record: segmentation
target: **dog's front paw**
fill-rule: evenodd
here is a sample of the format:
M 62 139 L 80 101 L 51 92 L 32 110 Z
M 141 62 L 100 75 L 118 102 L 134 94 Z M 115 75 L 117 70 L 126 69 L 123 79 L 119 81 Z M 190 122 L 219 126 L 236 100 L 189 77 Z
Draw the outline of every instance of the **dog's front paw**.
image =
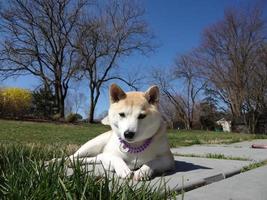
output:
M 129 168 L 124 168 L 126 169 L 121 169 L 116 171 L 117 176 L 120 178 L 126 179 L 131 178 L 133 173 Z
M 137 181 L 146 180 L 150 180 L 152 176 L 152 170 L 147 166 L 142 166 L 141 168 L 135 171 L 133 176 L 133 180 Z
M 55 164 L 53 163 L 58 163 L 62 162 L 62 159 L 60 158 L 54 158 L 48 161 L 44 161 L 44 166 L 47 167 L 50 165 Z
M 65 163 L 67 167 L 72 168 L 74 168 L 78 163 L 79 162 L 74 160 L 68 159 L 66 159 Z

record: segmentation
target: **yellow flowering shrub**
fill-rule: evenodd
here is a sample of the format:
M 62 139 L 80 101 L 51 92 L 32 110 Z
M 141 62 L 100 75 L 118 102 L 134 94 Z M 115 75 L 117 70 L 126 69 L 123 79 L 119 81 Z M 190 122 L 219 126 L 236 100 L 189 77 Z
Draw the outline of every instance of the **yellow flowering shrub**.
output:
M 30 109 L 31 106 L 32 96 L 31 92 L 28 90 L 20 88 L 4 88 L 0 90 L 0 109 L 2 109 L 1 113 L 4 115 L 11 116 L 21 116 Z

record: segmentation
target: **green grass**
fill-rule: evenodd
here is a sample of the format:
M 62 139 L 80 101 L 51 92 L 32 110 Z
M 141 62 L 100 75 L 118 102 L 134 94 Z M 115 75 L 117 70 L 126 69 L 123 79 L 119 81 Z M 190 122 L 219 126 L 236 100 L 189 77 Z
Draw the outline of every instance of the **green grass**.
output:
M 235 160 L 248 161 L 248 159 L 240 157 L 225 156 L 224 154 L 220 154 L 208 153 L 207 155 L 203 155 L 189 154 L 183 154 L 175 153 L 174 155 L 178 156 L 187 157 L 196 157 L 203 158 L 218 159 L 231 160 Z
M 74 150 L 79 145 L 80 145 L 99 134 L 109 130 L 109 127 L 98 124 L 94 124 L 90 125 L 87 124 L 79 125 L 57 124 L 49 123 L 23 122 L 19 121 L 14 121 L 0 120 L 0 143 L 6 143 L 25 144 L 33 143 L 42 145 L 44 144 L 48 144 L 56 146 L 60 146 L 64 148 L 67 146 L 73 146 Z M 230 143 L 248 140 L 256 139 L 267 138 L 267 135 L 256 135 L 250 134 L 230 133 L 217 132 L 199 131 L 188 131 L 168 130 L 168 136 L 171 147 L 184 146 L 196 144 L 213 144 Z
M 236 133 L 226 133 L 222 132 L 206 131 L 196 131 L 198 130 L 191 131 L 187 131 L 169 130 L 168 132 L 168 136 L 170 144 L 172 147 L 183 146 L 188 146 L 196 144 L 226 144 L 244 141 L 246 140 L 261 139 L 267 139 L 267 135 L 250 134 Z
M 62 145 L 71 144 L 82 144 L 86 141 L 98 135 L 99 134 L 109 130 L 109 127 L 103 126 L 98 124 L 86 125 L 87 124 L 81 125 L 56 124 L 52 123 L 44 123 L 28 122 L 14 121 L 0 120 L 0 143 L 10 142 L 15 143 L 20 143 L 24 144 L 27 143 L 50 144 L 64 144 Z
M 108 130 L 109 127 L 98 124 L 87 125 L 89 124 L 76 125 L 27 122 L 0 120 L 0 199 L 100 199 L 168 199 L 175 198 L 175 193 L 171 193 L 163 187 L 159 188 L 154 188 L 144 183 L 137 185 L 127 181 L 119 181 L 113 177 L 111 179 L 106 176 L 100 177 L 96 177 L 93 173 L 85 173 L 80 166 L 75 166 L 73 175 L 69 176 L 65 175 L 64 163 L 53 164 L 46 168 L 43 161 L 56 157 L 64 157 L 71 154 L 82 144 L 94 137 Z M 229 143 L 260 138 L 267 138 L 267 136 L 244 134 L 215 132 L 197 131 L 186 131 L 168 130 L 168 137 L 172 147 L 182 146 L 186 146 L 194 144 L 208 144 Z M 220 155 L 212 155 L 213 158 L 220 158 Z
M 55 156 L 58 157 L 65 157 L 66 153 L 45 148 L 47 146 L 39 147 L 30 147 L 19 145 L 0 145 L 0 199 L 69 199 L 67 200 L 76 199 L 112 199 L 132 199 L 136 200 L 141 199 L 170 199 L 174 198 L 174 194 L 166 190 L 163 183 L 161 187 L 152 187 L 148 183 L 142 182 L 137 185 L 131 181 L 122 181 L 114 177 L 115 176 L 110 177 L 107 175 L 99 176 L 95 176 L 93 171 L 86 173 L 77 163 L 74 167 L 74 173 L 66 177 L 64 161 L 52 163 L 48 166 L 45 166 L 44 161 L 50 159 Z
M 262 166 L 267 165 L 267 161 L 264 161 L 260 162 L 256 162 L 242 168 L 241 172 L 243 173 L 250 170 L 257 168 Z

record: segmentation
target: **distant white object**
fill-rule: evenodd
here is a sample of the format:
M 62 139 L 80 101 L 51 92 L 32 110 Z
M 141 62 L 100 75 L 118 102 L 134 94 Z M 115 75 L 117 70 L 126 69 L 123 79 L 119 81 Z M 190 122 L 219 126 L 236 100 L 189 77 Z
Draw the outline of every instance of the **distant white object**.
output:
M 231 121 L 228 121 L 224 118 L 221 119 L 216 122 L 217 124 L 222 126 L 224 132 L 231 132 Z

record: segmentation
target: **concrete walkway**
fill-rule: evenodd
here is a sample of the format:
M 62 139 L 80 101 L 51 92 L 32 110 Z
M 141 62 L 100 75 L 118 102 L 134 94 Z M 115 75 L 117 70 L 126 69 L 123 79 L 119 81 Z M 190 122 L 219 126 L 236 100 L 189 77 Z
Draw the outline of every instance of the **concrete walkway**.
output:
M 185 199 L 243 199 L 267 199 L 267 167 L 258 168 L 241 174 L 239 174 L 243 169 L 245 167 L 255 163 L 267 160 L 267 149 L 252 149 L 251 145 L 255 143 L 260 144 L 267 144 L 267 140 L 257 140 L 253 141 L 222 145 L 196 145 L 188 147 L 175 148 L 171 150 L 175 154 L 182 154 L 188 156 L 175 156 L 176 170 L 169 174 L 162 177 L 157 177 L 149 182 L 151 186 L 156 187 L 166 186 L 169 190 L 176 191 L 186 190 Z M 223 155 L 229 159 L 216 159 L 206 158 L 204 157 L 211 154 L 214 155 Z M 95 173 L 99 174 L 103 174 L 103 169 L 101 165 L 95 165 Z M 71 168 L 68 168 L 67 173 L 69 176 L 73 173 Z M 86 166 L 86 170 L 92 170 L 92 165 Z M 249 192 L 249 196 L 239 196 L 243 193 L 245 194 Z M 202 157 L 190 157 L 190 155 L 200 156 Z M 240 158 L 246 159 L 248 160 L 240 160 Z M 177 196 L 178 199 L 183 197 Z M 258 184 L 264 185 L 260 187 Z M 234 189 L 236 191 L 229 192 Z M 251 197 L 255 195 L 256 198 Z
M 199 188 L 191 191 L 184 194 L 184 198 L 180 195 L 176 198 L 179 200 L 183 199 L 186 200 L 231 200 L 267 200 L 267 165 L 259 168 L 249 171 L 215 183 L 205 186 Z
M 156 187 L 160 187 L 165 186 L 172 191 L 189 190 L 193 188 L 219 181 L 236 174 L 240 172 L 243 168 L 253 163 L 252 161 L 227 160 L 217 159 L 213 159 L 189 157 L 181 157 L 175 156 L 175 160 L 176 170 L 162 177 L 156 177 L 152 179 L 150 184 Z M 104 175 L 104 168 L 100 165 L 88 165 L 85 166 L 87 171 L 92 171 L 93 169 L 95 175 Z M 71 175 L 73 172 L 72 168 L 67 168 L 67 175 Z M 111 178 L 113 176 L 113 172 L 108 172 Z
M 174 154 L 183 155 L 187 156 L 185 155 L 205 156 L 203 157 L 210 155 L 210 154 L 215 155 L 213 154 L 222 155 L 232 158 L 236 158 L 247 159 L 252 161 L 259 162 L 267 160 L 267 149 L 257 149 L 251 148 L 252 143 L 253 144 L 266 144 L 267 146 L 267 139 L 262 139 L 264 140 L 257 140 L 247 141 L 236 143 L 231 144 L 213 145 L 195 145 L 187 147 L 175 148 L 171 150 Z
M 200 186 L 212 183 L 213 182 L 219 181 L 238 173 L 246 166 L 250 165 L 253 162 L 249 161 L 229 160 L 216 159 L 212 159 L 191 157 L 181 157 L 175 156 L 176 170 L 171 174 L 164 176 L 167 188 L 173 191 L 188 190 Z M 151 181 L 152 185 L 156 183 L 160 183 L 162 178 L 160 177 L 156 177 Z
M 194 200 L 214 200 L 212 199 L 225 200 L 266 200 L 267 198 L 267 166 L 265 166 L 258 168 L 242 173 L 236 175 L 213 183 L 187 192 L 182 195 L 177 196 L 177 199 Z M 242 158 L 247 159 L 255 163 L 265 161 L 267 160 L 267 149 L 255 149 L 251 148 L 251 144 L 267 144 L 267 139 L 263 140 L 259 140 L 247 141 L 236 143 L 231 144 L 215 145 L 196 145 L 189 147 L 185 147 L 172 149 L 172 152 L 178 154 L 201 156 L 206 156 L 212 154 L 218 154 L 233 158 Z
M 263 144 L 267 145 L 267 139 L 255 139 L 257 140 L 246 141 L 235 143 L 225 145 L 223 146 L 227 146 L 230 147 L 228 146 L 243 148 L 250 148 L 252 144 L 256 144 L 265 145 Z
M 259 162 L 266 160 L 267 160 L 267 149 L 254 149 L 249 146 L 244 147 L 224 146 L 217 146 L 219 145 L 214 146 L 194 145 L 189 147 L 184 147 L 172 149 L 173 154 L 184 155 L 204 156 L 213 155 L 223 155 L 226 157 L 238 159 L 247 159 L 252 161 Z

